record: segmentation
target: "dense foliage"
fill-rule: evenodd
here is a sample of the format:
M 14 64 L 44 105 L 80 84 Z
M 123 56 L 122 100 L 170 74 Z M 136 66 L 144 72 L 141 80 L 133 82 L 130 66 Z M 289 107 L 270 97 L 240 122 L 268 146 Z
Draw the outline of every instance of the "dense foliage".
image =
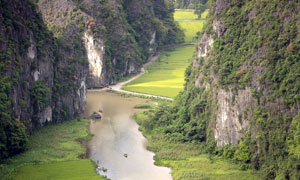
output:
M 24 29 L 23 24 L 23 17 L 14 17 L 16 16 L 15 12 L 11 11 L 8 7 L 10 2 L 4 0 L 0 2 L 0 71 L 0 159 L 22 152 L 25 148 L 27 143 L 27 138 L 26 129 L 23 123 L 18 117 L 14 116 L 13 111 L 13 101 L 12 97 L 13 89 L 19 80 L 20 76 L 21 69 L 20 64 L 21 59 L 20 54 L 26 53 L 25 48 L 29 47 L 28 46 L 28 39 L 24 37 L 21 40 L 22 44 L 18 45 L 14 35 L 15 30 L 19 30 L 21 31 Z M 36 17 L 32 17 L 33 19 Z
M 146 131 L 150 131 L 155 129 L 163 133 L 173 141 L 188 142 L 192 141 L 197 142 L 206 142 L 206 126 L 207 112 L 206 110 L 208 106 L 207 93 L 202 89 L 197 88 L 193 87 L 188 87 L 184 90 L 190 93 L 186 93 L 181 92 L 177 99 L 175 103 L 171 105 L 162 105 L 155 110 L 153 114 L 149 115 L 150 118 L 144 122 L 143 126 L 144 126 Z
M 14 0 L 1 0 L 0 5 L 0 78 L 0 132 L 1 136 L 0 148 L 1 152 L 0 159 L 23 151 L 26 147 L 27 137 L 26 131 L 30 133 L 33 128 L 43 125 L 51 119 L 53 123 L 69 120 L 73 117 L 78 116 L 84 105 L 83 99 L 80 93 L 85 87 L 84 81 L 88 72 L 88 63 L 85 48 L 82 39 L 84 32 L 90 33 L 95 37 L 105 41 L 105 52 L 104 63 L 108 69 L 105 74 L 109 80 L 115 81 L 118 77 L 126 75 L 132 63 L 137 67 L 147 60 L 150 50 L 164 45 L 178 43 L 183 41 L 183 33 L 173 19 L 173 9 L 162 0 L 143 1 L 144 6 L 139 6 L 140 1 L 119 1 L 97 0 L 88 2 L 79 0 L 61 2 L 67 7 L 65 11 L 59 12 L 57 5 L 62 1 Z M 149 45 L 154 32 L 156 35 L 151 49 Z M 38 8 L 44 13 L 43 18 L 39 12 Z M 56 8 L 49 8 L 52 4 Z M 47 21 L 47 27 L 43 21 Z M 136 11 L 131 8 L 136 7 Z
M 209 21 L 202 35 L 207 34 L 212 36 L 214 40 L 213 47 L 209 54 L 209 58 L 200 58 L 195 60 L 201 67 L 189 67 L 186 72 L 186 84 L 185 91 L 178 96 L 173 106 L 163 107 L 153 115 L 154 127 L 149 126 L 149 128 L 160 129 L 173 140 L 180 141 L 206 141 L 208 150 L 212 154 L 235 160 L 243 169 L 252 168 L 260 170 L 263 179 L 300 179 L 299 136 L 299 129 L 300 57 L 299 30 L 299 1 L 260 1 L 233 0 L 222 3 L 218 1 L 212 1 L 213 6 L 222 6 L 223 10 L 217 13 L 213 11 L 210 14 Z M 215 94 L 221 89 L 234 92 L 245 89 L 250 86 L 252 95 L 257 100 L 256 109 L 252 109 L 254 115 L 249 119 L 251 131 L 246 132 L 238 145 L 229 145 L 222 148 L 216 146 L 213 135 L 214 128 L 213 124 L 216 118 L 217 100 Z M 215 20 L 222 21 L 224 31 L 215 32 Z M 195 83 L 200 84 L 196 88 Z M 201 72 L 200 81 L 198 78 Z
M 173 7 L 169 7 L 164 0 L 154 0 L 148 1 L 144 0 L 140 1 L 136 0 L 122 0 L 118 2 L 106 0 L 97 0 L 92 8 L 86 7 L 85 1 L 73 0 L 82 11 L 89 14 L 93 11 L 92 15 L 97 22 L 93 31 L 95 36 L 103 38 L 105 46 L 105 66 L 109 72 L 113 72 L 113 78 L 119 78 L 128 74 L 129 63 L 132 63 L 136 66 L 141 66 L 148 58 L 151 53 L 159 47 L 165 45 L 183 42 L 183 33 L 173 19 Z M 153 40 L 152 44 L 149 43 Z
M 201 7 L 205 7 L 205 5 L 207 2 L 207 0 L 167 0 L 170 2 L 168 3 L 173 3 L 175 8 L 178 9 L 196 9 Z M 201 12 L 200 14 L 202 14 Z
M 16 154 L 23 151 L 26 147 L 27 141 L 27 137 L 26 130 L 24 125 L 20 120 L 13 117 L 12 118 L 10 107 L 11 109 L 11 101 L 10 97 L 11 87 L 10 79 L 6 76 L 1 76 L 0 79 L 1 88 L 0 89 L 0 159 L 2 159 L 8 157 L 8 156 Z
M 61 42 L 54 38 L 44 23 L 41 16 L 37 11 L 37 6 L 33 1 L 5 0 L 0 1 L 0 135 L 0 159 L 19 153 L 25 150 L 27 142 L 27 135 L 33 128 L 41 126 L 45 122 L 40 122 L 42 112 L 49 106 L 52 110 L 52 105 L 56 103 L 54 110 L 55 113 L 51 116 L 54 121 L 59 121 L 62 116 L 62 113 L 67 114 L 76 108 L 71 106 L 63 110 L 61 107 L 64 103 L 62 98 L 67 92 L 71 92 L 74 88 L 78 89 L 78 85 L 74 73 L 81 70 L 82 66 L 86 65 L 86 59 L 82 59 L 81 56 L 69 57 L 67 62 L 61 63 L 65 59 L 63 52 L 69 47 L 63 46 Z M 68 101 L 75 99 L 71 94 Z M 62 118 L 66 120 L 69 118 Z

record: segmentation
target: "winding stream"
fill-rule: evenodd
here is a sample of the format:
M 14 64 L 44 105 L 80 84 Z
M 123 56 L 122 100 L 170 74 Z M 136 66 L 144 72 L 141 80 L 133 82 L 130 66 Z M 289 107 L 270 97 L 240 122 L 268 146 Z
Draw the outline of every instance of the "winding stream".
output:
M 154 154 L 146 149 L 147 142 L 140 131 L 138 131 L 138 125 L 132 117 L 135 112 L 139 111 L 133 108 L 137 104 L 146 103 L 148 100 L 135 97 L 127 98 L 116 95 L 112 93 L 108 93 L 103 91 L 89 91 L 87 98 L 87 107 L 84 114 L 88 116 L 99 109 L 103 110 L 103 116 L 101 120 L 92 120 L 90 127 L 90 131 L 94 134 L 94 136 L 88 145 L 89 149 L 90 158 L 108 171 L 105 172 L 101 171 L 101 174 L 106 176 L 112 180 L 172 180 L 169 168 L 155 166 L 153 158 Z M 123 157 L 125 152 L 129 157 Z

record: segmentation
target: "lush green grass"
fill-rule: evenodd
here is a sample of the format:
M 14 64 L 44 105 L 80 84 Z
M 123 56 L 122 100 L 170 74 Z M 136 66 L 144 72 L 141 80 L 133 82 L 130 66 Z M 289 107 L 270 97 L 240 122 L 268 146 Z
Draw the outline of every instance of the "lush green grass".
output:
M 149 141 L 148 149 L 155 152 L 155 164 L 157 165 L 171 167 L 173 180 L 199 180 L 203 179 L 232 180 L 253 180 L 258 179 L 257 175 L 251 170 L 241 171 L 239 165 L 229 161 L 216 156 L 212 157 L 204 153 L 205 144 L 195 144 L 189 143 L 171 142 L 160 133 L 159 134 L 160 130 L 156 129 L 146 132 L 143 126 L 144 122 L 148 120 L 147 112 L 141 112 L 137 114 L 136 113 L 135 117 L 144 135 Z
M 202 13 L 200 18 L 199 19 L 197 14 L 196 13 L 195 15 L 193 10 L 175 10 L 174 17 L 175 20 L 191 20 L 200 19 L 204 19 L 206 18 L 208 14 L 208 10 L 206 10 Z
M 174 49 L 172 52 L 166 52 L 162 53 L 160 59 L 150 65 L 146 69 L 146 73 L 141 77 L 123 87 L 124 90 L 132 91 L 136 92 L 168 97 L 174 98 L 183 88 L 184 80 L 184 72 L 186 68 L 192 60 L 194 50 L 194 46 L 185 46 Z M 197 32 L 201 31 L 205 21 L 181 21 L 178 22 L 181 27 L 185 32 L 185 42 L 196 42 L 196 38 Z M 185 19 L 194 19 L 198 17 L 192 11 L 176 11 L 174 16 L 176 20 Z
M 209 12 L 209 10 L 205 10 L 201 15 L 201 19 L 206 19 Z
M 196 39 L 197 32 L 201 32 L 204 25 L 206 21 L 202 20 L 198 21 L 180 21 L 178 22 L 180 26 L 184 31 L 185 37 L 185 42 L 194 42 L 198 41 Z
M 174 14 L 174 18 L 175 20 L 179 20 L 178 22 L 181 28 L 182 29 L 184 30 L 185 38 L 185 42 L 194 42 L 198 41 L 196 39 L 197 32 L 203 31 L 202 30 L 203 26 L 206 21 L 205 20 L 193 21 L 179 21 L 182 20 L 192 20 L 199 19 L 198 16 L 199 15 L 194 14 L 194 11 L 188 10 L 176 10 Z M 207 10 L 201 14 L 201 19 L 205 19 L 206 18 L 208 14 L 208 10 Z
M 44 179 L 59 180 L 99 180 L 104 179 L 95 173 L 95 165 L 91 160 L 85 159 L 81 159 L 83 160 L 57 162 L 44 164 L 32 165 L 28 165 L 18 168 L 15 173 L 17 175 L 12 179 L 19 180 L 40 180 Z
M 39 171 L 41 170 L 33 171 L 37 169 L 50 166 L 64 174 L 64 170 L 70 174 L 74 174 L 73 178 L 77 178 L 77 174 L 78 169 L 82 169 L 82 171 L 87 173 L 90 172 L 90 176 L 98 177 L 98 179 L 103 179 L 95 173 L 95 169 L 91 160 L 83 160 L 79 157 L 84 157 L 86 153 L 86 149 L 83 145 L 79 143 L 78 139 L 87 140 L 93 136 L 88 132 L 88 128 L 90 120 L 86 119 L 74 119 L 74 120 L 55 125 L 49 125 L 34 132 L 29 138 L 28 150 L 21 154 L 13 157 L 5 161 L 0 167 L 0 179 L 6 176 L 13 177 L 23 177 L 23 175 L 30 174 L 34 177 L 44 176 L 46 180 L 48 176 L 54 177 L 53 174 L 56 171 Z M 50 164 L 55 162 L 55 166 Z M 74 172 L 68 172 L 72 170 Z
M 176 10 L 174 14 L 174 19 L 177 20 L 189 20 L 198 19 L 198 15 L 193 13 L 195 12 L 191 10 Z
M 195 47 L 193 46 L 184 46 L 173 49 L 173 51 L 165 52 L 161 54 L 160 58 L 146 68 L 146 71 L 144 75 L 125 86 L 122 88 L 125 90 L 156 95 L 174 98 L 183 88 L 184 82 L 184 74 L 185 70 L 192 60 Z

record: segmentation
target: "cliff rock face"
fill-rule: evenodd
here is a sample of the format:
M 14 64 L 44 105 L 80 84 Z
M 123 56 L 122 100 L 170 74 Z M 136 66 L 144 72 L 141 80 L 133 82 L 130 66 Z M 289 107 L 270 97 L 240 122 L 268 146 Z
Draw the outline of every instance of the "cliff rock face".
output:
M 53 1 L 39 1 L 38 5 L 41 12 L 44 20 L 50 30 L 54 33 L 55 37 L 59 39 L 65 47 L 65 54 L 68 54 L 69 57 L 77 59 L 84 62 L 84 61 L 88 62 L 89 72 L 86 83 L 86 87 L 100 87 L 107 83 L 106 77 L 104 73 L 105 71 L 104 55 L 105 51 L 104 46 L 104 41 L 103 37 L 100 32 L 95 32 L 96 26 L 101 26 L 100 22 L 95 20 L 89 13 L 92 12 L 86 12 L 78 7 L 79 5 L 74 1 L 65 0 L 59 1 L 51 0 Z
M 0 128 L 1 138 L 1 158 L 13 154 L 17 153 L 23 149 L 26 143 L 26 137 L 23 124 L 24 123 L 28 131 L 36 127 L 42 126 L 47 123 L 63 121 L 77 116 L 84 110 L 86 102 L 86 93 L 87 63 L 78 61 L 73 58 L 72 53 L 63 48 L 60 42 L 55 39 L 44 24 L 35 4 L 28 1 L 9 1 L 3 0 L 0 4 L 0 32 L 1 86 L 0 94 L 1 98 L 1 107 L 0 111 L 1 117 L 1 124 Z
M 28 0 L 0 0 L 0 9 L 0 85 L 0 141 L 0 159 L 19 153 L 25 148 L 27 139 L 26 132 L 49 123 L 54 123 L 78 117 L 85 107 L 87 88 L 101 87 L 115 83 L 120 77 L 137 72 L 139 68 L 148 58 L 151 53 L 155 53 L 157 47 L 183 41 L 182 32 L 175 23 L 173 19 L 172 9 L 168 8 L 164 0 L 141 1 L 137 0 L 128 1 L 110 0 L 42 0 L 33 2 Z
M 150 54 L 155 52 L 157 46 L 167 44 L 179 42 L 178 38 L 169 41 L 166 36 L 169 30 L 173 33 L 180 33 L 179 29 L 172 20 L 172 15 L 170 14 L 164 1 L 160 0 L 152 1 L 138 1 L 134 0 L 130 1 L 108 0 L 99 1 L 97 0 L 84 0 L 80 1 L 76 0 L 56 0 L 44 1 L 40 0 L 38 4 L 44 20 L 47 24 L 49 28 L 55 35 L 58 38 L 66 44 L 73 55 L 87 58 L 89 63 L 89 75 L 87 81 L 87 88 L 102 87 L 108 84 L 114 84 L 120 77 L 137 72 L 142 64 L 147 60 Z M 76 53 L 79 49 L 82 53 Z M 155 40 L 159 38 L 159 43 Z M 158 15 L 164 15 L 159 18 Z M 161 31 L 163 27 L 165 31 Z M 168 20 L 168 23 L 163 23 Z
M 104 79 L 104 73 L 102 73 L 103 67 L 104 49 L 104 45 L 103 40 L 95 39 L 92 33 L 88 32 L 85 32 L 83 37 L 85 48 L 87 53 L 87 57 L 89 62 L 89 77 L 88 84 L 89 82 L 89 87 L 100 87 L 104 85 L 105 84 Z
M 297 1 L 248 1 L 226 0 L 217 0 L 212 2 L 213 7 L 206 27 L 197 46 L 197 55 L 191 67 L 187 72 L 187 78 L 186 93 L 181 97 L 191 96 L 202 97 L 208 103 L 204 112 L 202 108 L 195 117 L 205 114 L 207 126 L 206 130 L 208 141 L 216 141 L 218 147 L 223 147 L 227 145 L 246 144 L 251 158 L 244 161 L 252 162 L 257 169 L 265 164 L 274 168 L 266 170 L 265 179 L 271 179 L 284 176 L 294 179 L 297 175 L 296 170 L 299 165 L 286 165 L 287 161 L 292 162 L 300 157 L 294 150 L 300 147 L 297 139 L 299 132 L 299 106 L 300 80 L 299 76 L 300 60 L 299 51 L 300 46 L 298 26 L 300 17 L 298 12 L 300 5 Z M 195 105 L 191 99 L 187 106 L 192 109 Z M 193 88 L 199 89 L 198 94 L 194 94 Z M 274 165 L 274 161 L 280 161 L 280 163 Z M 281 163 L 282 158 L 287 160 Z

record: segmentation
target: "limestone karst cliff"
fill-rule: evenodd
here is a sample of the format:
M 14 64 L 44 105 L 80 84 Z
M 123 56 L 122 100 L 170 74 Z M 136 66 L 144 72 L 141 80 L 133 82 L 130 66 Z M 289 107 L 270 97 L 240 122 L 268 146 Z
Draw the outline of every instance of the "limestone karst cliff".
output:
M 0 4 L 0 34 L 1 84 L 0 94 L 1 106 L 0 112 L 1 116 L 0 136 L 1 140 L 1 158 L 20 152 L 26 144 L 26 135 L 25 131 L 29 132 L 34 128 L 41 126 L 48 123 L 64 121 L 77 116 L 84 110 L 86 102 L 86 80 L 88 72 L 88 63 L 75 57 L 57 40 L 47 28 L 37 10 L 37 6 L 33 3 L 29 1 L 15 1 L 3 0 Z
M 246 159 L 240 161 L 251 162 L 254 167 L 264 169 L 264 179 L 271 179 L 277 177 L 284 177 L 294 179 L 299 176 L 297 172 L 299 159 L 298 149 L 300 144 L 296 137 L 299 132 L 299 104 L 300 84 L 299 73 L 300 64 L 299 47 L 299 33 L 297 29 L 299 25 L 299 1 L 251 1 L 217 0 L 211 2 L 213 7 L 210 13 L 210 17 L 197 47 L 197 55 L 187 74 L 187 83 L 186 90 L 201 89 L 196 95 L 205 102 L 205 106 L 197 112 L 195 116 L 205 115 L 207 137 L 208 141 L 216 141 L 217 146 L 222 146 L 239 144 L 240 148 L 246 144 L 248 149 L 245 154 L 249 153 Z M 190 100 L 189 108 L 198 107 L 192 104 L 197 101 Z
M 184 91 L 180 93 L 172 107 L 165 107 L 158 111 L 152 120 L 164 127 L 164 133 L 173 140 L 187 142 L 207 142 L 207 151 L 212 154 L 217 154 L 226 158 L 234 159 L 245 167 L 250 167 L 261 170 L 263 179 L 299 179 L 300 145 L 299 137 L 300 131 L 299 106 L 300 95 L 300 54 L 299 23 L 300 18 L 299 11 L 300 5 L 298 1 L 268 1 L 260 0 L 256 1 L 236 0 L 211 0 L 209 4 L 211 8 L 207 23 L 200 36 L 194 61 L 186 70 L 186 82 Z
M 26 146 L 27 136 L 34 129 L 50 123 L 56 123 L 78 117 L 85 108 L 87 89 L 104 86 L 116 83 L 120 77 L 137 72 L 141 66 L 156 49 L 164 45 L 177 43 L 183 41 L 183 33 L 175 24 L 172 13 L 164 0 L 141 1 L 137 0 L 126 1 L 112 0 L 40 0 L 36 1 L 26 0 L 0 0 L 0 74 L 0 119 L 0 159 L 16 154 L 24 150 Z
M 163 45 L 177 43 L 183 40 L 181 32 L 173 20 L 173 17 L 165 2 L 161 0 L 143 1 L 138 1 L 134 0 L 128 1 L 110 0 L 53 0 L 47 1 L 39 0 L 38 4 L 44 20 L 51 31 L 69 47 L 73 54 L 80 49 L 87 54 L 85 55 L 81 53 L 80 56 L 86 56 L 89 62 L 89 74 L 87 84 L 89 88 L 100 87 L 116 83 L 120 77 L 137 72 L 142 64 L 147 61 L 150 54 L 155 52 L 156 48 Z

